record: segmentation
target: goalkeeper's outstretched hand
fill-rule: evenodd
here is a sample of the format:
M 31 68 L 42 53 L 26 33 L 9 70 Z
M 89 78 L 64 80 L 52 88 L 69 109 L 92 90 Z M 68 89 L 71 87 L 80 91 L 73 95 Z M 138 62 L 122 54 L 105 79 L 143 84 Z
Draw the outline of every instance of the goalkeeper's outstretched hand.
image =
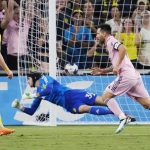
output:
M 36 93 L 26 93 L 23 95 L 23 99 L 32 99 L 38 96 L 37 95 Z

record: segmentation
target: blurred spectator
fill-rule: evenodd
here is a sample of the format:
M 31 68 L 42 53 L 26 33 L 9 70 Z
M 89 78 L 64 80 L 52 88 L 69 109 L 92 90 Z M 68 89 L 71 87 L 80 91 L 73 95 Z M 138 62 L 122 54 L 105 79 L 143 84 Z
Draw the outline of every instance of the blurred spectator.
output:
M 58 12 L 56 18 L 57 32 L 57 41 L 62 41 L 63 35 L 65 29 L 69 28 L 69 27 L 71 23 L 71 17 L 72 9 L 69 2 L 66 4 L 65 2 L 66 6 L 64 6 L 63 10 L 61 6 L 61 11 L 59 11 L 59 14 Z
M 11 16 L 13 12 L 13 7 L 15 7 L 19 5 L 14 1 L 8 2 L 8 0 L 4 0 L 0 2 L 0 22 L 4 22 L 3 21 L 6 23 L 3 23 L 4 29 L 6 28 L 8 24 L 11 19 Z M 2 42 L 1 45 L 1 53 L 6 63 L 7 63 L 7 47 L 6 43 L 7 45 L 7 40 L 5 35 L 3 34 L 1 41 Z M 8 12 L 8 5 L 10 5 L 11 3 L 11 7 L 12 7 L 10 12 Z
M 141 16 L 142 12 L 143 12 L 148 9 L 148 4 L 147 0 L 139 0 L 137 3 L 137 7 L 134 11 L 132 15 L 132 20 L 133 20 L 136 27 L 136 29 L 137 27 L 139 31 L 140 31 L 142 24 L 142 17 Z
M 23 26 L 23 28 L 20 28 L 21 32 L 20 37 L 19 39 L 19 16 L 20 12 L 19 7 L 14 8 L 14 10 L 12 14 L 11 19 L 5 31 L 5 36 L 7 40 L 7 61 L 9 68 L 13 70 L 17 70 L 18 68 L 18 54 L 21 57 L 26 57 L 27 53 L 28 55 L 27 48 L 27 41 L 28 33 L 30 25 L 29 19 L 31 22 L 33 14 L 32 13 L 32 5 L 30 3 L 31 0 L 28 0 L 28 12 L 24 19 Z M 18 45 L 20 44 L 22 48 L 21 47 L 18 52 Z
M 140 64 L 142 64 L 138 67 L 141 69 L 150 69 L 150 12 L 148 11 L 144 11 L 141 16 L 142 16 L 142 27 L 140 32 L 141 36 L 141 40 L 142 44 L 140 50 L 139 49 L 139 54 L 138 58 Z
M 133 10 L 135 10 L 137 4 L 137 0 L 119 0 L 117 1 L 118 3 L 118 7 L 121 13 L 121 17 L 126 18 L 124 17 L 128 18 L 126 17 L 131 17 L 132 16 Z
M 122 33 L 118 33 L 116 34 L 116 38 L 120 40 L 120 42 L 124 44 L 127 48 L 127 53 L 131 61 L 136 68 L 137 68 L 137 63 L 138 49 L 140 45 L 140 35 L 138 31 L 135 34 L 134 29 L 134 24 L 131 18 L 126 18 L 123 23 L 123 31 Z
M 123 18 L 122 20 L 120 12 L 118 8 L 119 7 L 112 7 L 111 10 L 111 18 L 113 18 L 105 22 L 105 23 L 110 25 L 111 27 L 112 33 L 114 36 L 116 32 L 122 32 L 122 26 Z
M 68 0 L 56 0 L 56 12 L 57 14 L 61 12 L 61 10 L 62 12 L 65 7 L 66 7 L 67 3 Z
M 83 12 L 80 10 L 74 10 L 73 14 L 72 14 L 74 25 L 71 25 L 68 30 L 67 28 L 65 31 L 64 38 L 64 44 L 66 44 L 67 50 L 66 49 L 67 57 L 67 61 L 71 63 L 76 63 L 78 65 L 79 69 L 87 68 L 91 67 L 87 65 L 88 60 L 86 55 L 88 50 L 93 42 L 92 34 L 90 29 L 85 26 L 83 26 Z
M 95 10 L 100 13 L 99 14 L 100 17 L 102 22 L 104 22 L 109 19 L 110 19 L 110 15 L 109 14 L 112 7 L 117 7 L 118 5 L 117 1 L 119 0 L 96 0 L 96 3 L 95 8 L 96 6 Z
M 49 60 L 49 41 L 48 26 L 48 19 L 46 18 L 41 18 L 39 26 L 39 36 L 37 40 L 37 60 L 38 60 L 37 62 L 40 66 L 40 68 L 38 68 L 40 71 L 47 72 L 49 68 L 49 62 L 48 64 Z
M 56 21 L 57 37 L 56 50 L 57 48 L 57 55 L 59 58 L 59 65 L 63 68 L 65 65 L 65 61 L 63 60 L 66 60 L 65 51 L 66 48 L 65 45 L 63 45 L 64 30 L 68 28 L 69 28 L 70 24 L 72 24 L 71 22 L 71 18 L 73 3 L 70 1 L 66 0 L 66 2 L 61 5 L 61 10 L 60 7 L 58 12 L 57 10 Z M 56 6 L 57 8 L 58 10 L 58 6 Z M 61 0 L 57 0 L 59 1 Z
M 93 3 L 89 0 L 88 1 L 84 3 L 83 10 L 84 16 L 85 14 L 85 19 L 88 19 L 93 20 L 94 18 L 94 8 Z
M 63 0 L 63 3 L 58 3 L 59 2 L 61 2 L 61 0 L 58 0 L 57 4 L 56 6 L 57 10 L 56 22 L 57 26 L 57 41 L 58 41 L 62 40 L 63 34 L 65 29 L 69 28 L 70 24 L 72 24 L 71 17 L 73 11 L 79 9 L 83 8 L 82 7 L 82 3 L 81 0 Z M 58 7 L 60 4 L 60 8 Z
M 84 2 L 86 1 L 84 0 L 70 0 L 68 1 L 72 2 L 72 9 L 75 10 L 82 10 Z
M 99 45 L 95 40 L 95 43 L 93 47 L 89 50 L 88 49 L 87 55 L 88 57 L 92 57 L 93 55 L 93 62 L 92 67 L 96 67 L 105 68 L 110 66 L 111 64 L 109 59 L 108 54 L 104 46 L 105 45 Z
M 7 42 L 6 37 L 5 38 L 4 33 L 2 38 L 4 38 L 0 40 L 2 40 L 1 43 L 1 53 L 6 63 L 7 63 L 7 45 L 6 47 Z M 0 23 L 5 17 L 5 10 L 7 10 L 7 1 L 2 1 L 0 4 Z
M 105 47 L 102 47 L 98 45 L 97 46 L 95 42 L 94 46 L 87 51 L 87 57 L 91 58 L 93 60 L 92 67 L 97 66 L 102 67 L 106 67 L 109 61 L 109 59 L 107 53 L 104 48 Z M 93 38 L 95 39 L 96 38 L 97 26 L 99 26 L 99 19 L 94 17 L 94 7 L 91 1 L 90 0 L 86 2 L 85 3 L 83 9 L 85 17 L 84 20 L 85 27 L 86 25 L 90 30 L 91 28 Z
M 2 40 L 1 53 L 6 63 L 7 63 L 7 39 L 5 31 L 2 38 Z M 2 21 L 5 17 L 5 10 L 7 10 L 8 4 L 8 0 L 3 0 L 1 4 L 3 5 L 0 5 L 0 20 Z M 17 7 L 20 5 L 16 4 L 18 3 L 14 1 L 13 6 L 13 7 Z M 9 17 L 9 21 L 11 19 L 10 15 Z M 12 16 L 12 11 L 11 14 Z M 8 21 L 7 23 L 9 23 Z
M 20 5 L 20 1 L 22 0 L 15 0 L 18 5 Z
M 93 37 L 94 38 L 95 38 L 97 30 L 97 26 L 99 25 L 99 21 L 97 17 L 96 19 L 94 16 L 94 7 L 91 1 L 87 1 L 87 3 L 86 1 L 83 8 L 84 18 L 84 25 L 88 27 L 90 29 L 91 29 Z

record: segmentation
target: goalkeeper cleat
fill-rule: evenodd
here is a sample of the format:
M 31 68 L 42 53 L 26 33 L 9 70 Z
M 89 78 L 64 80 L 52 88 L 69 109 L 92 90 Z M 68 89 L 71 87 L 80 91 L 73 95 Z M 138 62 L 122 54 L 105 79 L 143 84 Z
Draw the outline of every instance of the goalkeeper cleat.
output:
M 5 135 L 11 134 L 12 133 L 16 131 L 14 129 L 4 128 L 6 127 L 0 129 L 0 136 Z
M 18 99 L 15 99 L 12 103 L 11 107 L 12 106 L 14 108 L 20 108 L 20 101 L 19 103 Z
M 131 122 L 131 117 L 128 116 L 124 119 L 120 120 L 120 122 L 119 126 L 116 131 L 115 133 L 117 134 L 121 132 L 125 127 L 125 126 Z

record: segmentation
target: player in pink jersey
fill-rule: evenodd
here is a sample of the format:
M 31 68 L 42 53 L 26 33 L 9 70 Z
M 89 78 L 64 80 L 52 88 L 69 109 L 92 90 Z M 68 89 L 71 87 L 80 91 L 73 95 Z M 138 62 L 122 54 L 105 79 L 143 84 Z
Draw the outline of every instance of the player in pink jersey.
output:
M 108 85 L 102 96 L 103 101 L 104 101 L 109 108 L 120 120 L 120 124 L 116 131 L 116 133 L 118 133 L 122 131 L 125 126 L 126 125 L 131 122 L 130 118 L 125 116 L 125 115 L 120 108 L 117 103 L 114 102 L 114 97 L 120 95 L 126 94 L 137 101 L 138 102 L 144 107 L 147 109 L 150 109 L 150 98 L 148 93 L 144 86 L 143 82 L 140 75 L 134 68 L 130 60 L 126 54 L 126 47 L 123 45 L 116 39 L 112 36 L 111 35 L 111 27 L 107 24 L 103 24 L 98 29 L 96 38 L 99 43 L 104 44 L 105 44 L 107 50 L 108 50 L 110 61 L 111 59 L 112 64 L 113 65 L 109 67 L 104 69 L 98 68 L 92 68 L 92 74 L 95 75 L 111 72 L 112 72 L 117 75 L 117 77 L 113 82 Z

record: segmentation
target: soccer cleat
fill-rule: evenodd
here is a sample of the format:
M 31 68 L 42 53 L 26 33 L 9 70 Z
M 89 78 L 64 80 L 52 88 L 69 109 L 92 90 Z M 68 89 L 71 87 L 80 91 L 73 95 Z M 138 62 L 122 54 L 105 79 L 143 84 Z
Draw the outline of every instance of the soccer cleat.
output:
M 15 99 L 12 103 L 11 107 L 12 106 L 14 108 L 19 108 L 20 106 L 20 101 L 19 103 L 18 99 Z
M 115 132 L 117 134 L 121 132 L 125 127 L 125 126 L 131 122 L 131 118 L 132 117 L 128 116 L 124 119 L 120 120 L 120 122 L 119 126 Z
M 136 120 L 136 118 L 132 116 L 128 115 L 125 115 L 131 119 L 131 122 L 135 122 Z
M 14 129 L 4 128 L 6 127 L 0 129 L 0 136 L 5 135 L 11 134 L 12 133 L 16 131 Z

